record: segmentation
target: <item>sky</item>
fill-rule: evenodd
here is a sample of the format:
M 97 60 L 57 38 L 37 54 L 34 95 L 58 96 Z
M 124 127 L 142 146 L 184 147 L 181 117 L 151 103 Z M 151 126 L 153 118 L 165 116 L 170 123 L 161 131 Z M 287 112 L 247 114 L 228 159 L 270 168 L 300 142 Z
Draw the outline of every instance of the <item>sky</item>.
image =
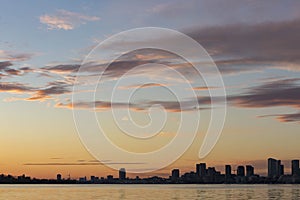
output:
M 206 162 L 208 166 L 216 166 L 218 170 L 224 171 L 224 165 L 253 164 L 257 173 L 266 174 L 266 158 L 274 157 L 283 161 L 289 174 L 290 160 L 300 158 L 299 136 L 300 110 L 300 48 L 299 44 L 300 26 L 300 2 L 296 0 L 278 1 L 239 0 L 143 1 L 28 1 L 0 0 L 0 118 L 1 122 L 0 173 L 18 175 L 25 173 L 33 177 L 54 178 L 58 172 L 65 177 L 98 176 L 117 175 L 117 169 L 122 166 L 128 169 L 150 169 L 147 173 L 129 174 L 144 176 L 157 175 L 168 176 L 172 168 L 180 168 L 182 173 L 195 170 L 195 163 Z M 214 112 L 222 110 L 211 105 L 214 98 L 218 104 L 224 96 L 216 95 L 211 99 L 209 94 L 221 94 L 224 88 L 226 92 L 227 108 L 224 126 L 214 148 L 201 160 L 198 155 Z M 150 45 L 154 43 L 170 45 L 190 55 L 196 55 L 191 59 L 199 65 L 199 70 L 205 70 L 210 57 L 209 66 L 217 66 L 218 71 L 207 75 L 212 78 L 220 72 L 222 81 L 206 86 L 204 77 L 198 76 L 186 59 L 162 49 L 142 49 L 126 51 L 136 46 Z M 114 143 L 128 152 L 144 153 L 154 151 L 172 142 L 179 131 L 181 143 L 166 154 L 143 161 L 117 153 L 97 140 L 100 130 Z M 198 57 L 197 51 L 184 43 L 180 44 L 171 34 L 164 37 L 150 33 L 143 27 L 157 27 L 180 32 L 191 38 L 204 48 L 204 54 Z M 114 35 L 136 28 L 144 32 L 119 39 Z M 161 169 L 150 172 L 153 167 L 151 162 L 173 160 Z M 192 144 L 181 154 L 175 154 L 180 147 L 192 139 Z M 121 55 L 111 64 L 111 59 L 117 55 Z

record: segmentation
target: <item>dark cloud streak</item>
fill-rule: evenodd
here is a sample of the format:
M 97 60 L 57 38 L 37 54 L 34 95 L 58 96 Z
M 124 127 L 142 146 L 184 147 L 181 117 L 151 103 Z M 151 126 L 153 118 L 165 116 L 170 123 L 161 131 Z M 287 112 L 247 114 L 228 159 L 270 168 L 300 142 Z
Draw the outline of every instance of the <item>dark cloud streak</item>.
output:
M 242 107 L 260 108 L 263 107 L 285 106 L 289 106 L 297 108 L 300 108 L 300 85 L 295 83 L 300 79 L 283 79 L 285 80 L 280 80 L 273 82 L 264 84 L 250 89 L 250 91 L 244 94 L 233 96 L 228 97 L 228 100 L 234 104 L 235 106 Z
M 7 68 L 8 67 L 12 66 L 13 64 L 9 61 L 2 61 L 4 62 L 0 62 L 0 70 L 3 70 Z
M 299 79 L 281 79 L 283 80 L 278 80 L 271 82 L 266 83 L 262 85 L 254 87 L 249 89 L 249 91 L 244 94 L 232 96 L 228 96 L 228 100 L 233 106 L 251 108 L 256 108 L 277 107 L 282 106 L 295 108 L 300 110 L 300 86 L 298 83 Z M 276 117 L 277 120 L 281 122 L 300 122 L 300 112 L 298 113 L 286 114 L 282 114 L 264 115 L 258 117 Z
M 185 32 L 204 46 L 213 57 L 222 72 L 245 71 L 267 67 L 289 67 L 286 65 L 291 65 L 292 69 L 299 70 L 300 60 L 300 44 L 299 40 L 300 30 L 300 17 L 294 20 L 275 22 L 267 22 L 259 24 L 240 24 L 202 28 L 194 28 Z
M 54 163 L 50 162 L 52 163 L 26 163 L 22 165 L 33 166 L 80 166 L 84 165 L 84 166 L 101 165 L 107 164 L 112 165 L 117 165 L 121 164 L 128 165 L 142 165 L 147 163 L 137 162 L 108 162 L 110 163 L 104 162 L 105 163 L 97 162 L 77 162 L 73 163 L 73 162 L 68 163 L 64 163 L 52 162 Z

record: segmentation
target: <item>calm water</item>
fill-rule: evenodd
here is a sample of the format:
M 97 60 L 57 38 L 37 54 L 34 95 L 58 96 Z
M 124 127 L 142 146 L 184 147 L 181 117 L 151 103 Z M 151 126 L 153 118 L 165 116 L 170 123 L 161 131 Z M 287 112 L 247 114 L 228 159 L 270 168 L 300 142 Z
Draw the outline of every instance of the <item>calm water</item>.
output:
M 63 200 L 76 200 L 83 199 L 87 200 L 118 199 L 146 199 L 144 200 L 153 199 L 234 199 L 283 199 L 296 200 L 300 199 L 300 185 L 0 185 L 0 200 L 13 200 L 18 199 L 27 200 L 54 200 L 58 199 Z

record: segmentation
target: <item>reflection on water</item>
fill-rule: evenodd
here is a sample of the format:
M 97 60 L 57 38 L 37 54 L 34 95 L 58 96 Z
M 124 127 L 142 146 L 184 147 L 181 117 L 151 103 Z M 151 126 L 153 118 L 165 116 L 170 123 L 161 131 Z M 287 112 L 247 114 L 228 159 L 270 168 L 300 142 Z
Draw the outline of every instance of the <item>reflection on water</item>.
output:
M 183 199 L 259 199 L 287 199 L 296 200 L 300 199 L 300 185 L 0 185 L 0 200 L 18 200 L 22 199 L 41 200 L 55 199 L 66 200 L 72 199 L 73 200 L 86 199 L 84 200 L 111 199 L 115 200 L 120 199 L 170 199 L 176 200 Z

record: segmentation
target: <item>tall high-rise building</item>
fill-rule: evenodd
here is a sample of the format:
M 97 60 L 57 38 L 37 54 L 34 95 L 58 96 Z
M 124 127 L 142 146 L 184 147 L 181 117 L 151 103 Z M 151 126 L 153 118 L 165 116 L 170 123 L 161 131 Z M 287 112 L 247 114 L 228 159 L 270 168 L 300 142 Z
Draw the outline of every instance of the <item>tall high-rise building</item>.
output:
M 206 163 L 199 163 L 201 164 L 197 164 L 196 167 L 196 172 L 198 176 L 205 176 L 206 174 Z
M 268 161 L 268 177 L 272 177 L 277 176 L 277 160 L 272 158 L 269 158 Z
M 274 177 L 278 177 L 282 175 L 284 175 L 284 167 L 281 163 L 281 160 L 277 160 L 273 158 L 269 158 L 268 161 L 268 177 L 272 178 Z
M 300 175 L 299 172 L 299 160 L 292 160 L 291 162 L 292 164 L 292 168 L 291 166 L 292 170 L 292 175 Z
M 225 176 L 226 178 L 230 178 L 231 176 L 231 166 L 229 165 L 225 165 Z
M 249 177 L 254 175 L 254 167 L 250 165 L 246 165 L 246 176 L 248 176 Z
M 245 170 L 244 166 L 238 166 L 237 169 L 237 176 L 245 176 Z
M 126 172 L 125 168 L 121 168 L 119 171 L 119 180 L 125 180 L 126 178 Z
M 172 170 L 172 174 L 171 178 L 172 180 L 176 180 L 180 177 L 180 173 L 179 169 L 174 169 Z
M 279 170 L 279 176 L 284 175 L 284 165 L 281 164 Z
M 281 160 L 277 160 L 276 163 L 276 176 L 280 177 L 279 176 L 281 175 L 280 171 L 281 173 Z

